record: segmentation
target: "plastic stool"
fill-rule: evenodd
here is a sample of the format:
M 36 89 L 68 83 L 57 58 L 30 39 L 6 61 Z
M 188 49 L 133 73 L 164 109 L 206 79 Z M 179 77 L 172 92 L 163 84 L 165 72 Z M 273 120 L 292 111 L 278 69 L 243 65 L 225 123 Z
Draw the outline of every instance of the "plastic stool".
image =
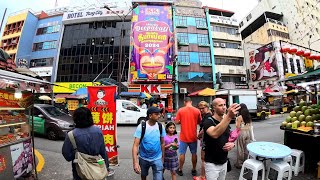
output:
M 292 178 L 292 173 L 290 165 L 287 162 L 283 161 L 272 161 L 269 168 L 268 167 L 267 174 L 267 179 L 269 179 L 270 168 L 271 169 L 273 169 L 278 172 L 277 180 L 282 180 L 285 176 L 285 172 L 289 172 L 288 179 L 289 180 Z
M 263 164 L 263 162 L 253 159 L 247 159 L 243 164 L 242 166 L 240 175 L 239 180 L 245 180 L 244 176 L 243 178 L 244 173 L 244 169 L 246 168 L 252 170 L 253 176 L 252 175 L 252 180 L 257 180 L 258 178 L 258 173 L 261 169 L 262 171 L 262 180 L 264 180 L 265 176 L 265 168 Z
M 292 160 L 292 156 L 290 155 L 288 156 L 284 158 L 283 157 L 283 161 L 288 163 L 290 166 L 291 173 L 293 171 Z M 289 176 L 289 172 L 285 172 L 284 175 L 284 177 L 288 177 Z
M 293 162 L 291 166 L 292 166 L 292 170 L 294 171 L 294 176 L 298 176 L 299 171 L 300 172 L 304 173 L 305 161 L 305 155 L 303 151 L 295 149 L 292 149 L 292 151 L 291 156 L 293 157 L 293 161 L 291 162 Z

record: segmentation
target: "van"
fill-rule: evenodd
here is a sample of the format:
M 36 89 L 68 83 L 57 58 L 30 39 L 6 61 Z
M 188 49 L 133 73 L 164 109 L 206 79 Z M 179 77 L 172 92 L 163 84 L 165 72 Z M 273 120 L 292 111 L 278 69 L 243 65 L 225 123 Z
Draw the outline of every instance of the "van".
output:
M 142 109 L 132 102 L 128 100 L 116 100 L 116 116 L 117 124 L 140 124 L 142 120 L 146 120 L 147 110 L 148 109 Z
M 60 138 L 64 138 L 67 132 L 68 132 L 74 129 L 74 122 L 71 115 L 65 113 L 56 107 L 52 105 L 46 104 L 34 104 L 33 112 L 34 128 L 34 132 L 38 134 L 45 135 L 46 135 L 48 139 L 52 140 L 56 140 Z M 29 122 L 32 127 L 31 115 L 29 118 Z

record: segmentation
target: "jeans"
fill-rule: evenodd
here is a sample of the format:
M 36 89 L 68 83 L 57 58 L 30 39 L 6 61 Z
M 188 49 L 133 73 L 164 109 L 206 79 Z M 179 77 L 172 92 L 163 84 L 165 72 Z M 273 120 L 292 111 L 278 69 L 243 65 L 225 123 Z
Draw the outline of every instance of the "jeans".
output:
M 227 162 L 221 165 L 213 164 L 214 163 L 205 162 L 205 167 L 206 179 L 211 180 L 225 180 L 227 171 Z
M 163 163 L 161 158 L 156 160 L 151 161 L 147 161 L 141 158 L 139 158 L 139 162 L 141 170 L 141 176 L 145 177 L 148 176 L 148 172 L 150 167 L 152 167 L 153 175 L 153 180 L 162 180 L 163 178 Z

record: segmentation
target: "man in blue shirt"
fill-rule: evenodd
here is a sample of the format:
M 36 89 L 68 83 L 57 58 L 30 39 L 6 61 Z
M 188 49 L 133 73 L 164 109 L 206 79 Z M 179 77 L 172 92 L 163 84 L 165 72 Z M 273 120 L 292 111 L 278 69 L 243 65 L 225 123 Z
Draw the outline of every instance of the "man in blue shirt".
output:
M 164 144 L 165 128 L 161 125 L 162 130 L 162 134 L 160 134 L 159 126 L 157 122 L 160 117 L 160 109 L 156 107 L 150 107 L 147 112 L 147 116 L 148 120 L 146 122 L 146 127 L 144 136 L 141 142 L 140 141 L 142 130 L 142 125 L 140 124 L 137 128 L 134 135 L 135 138 L 132 150 L 133 164 L 134 171 L 138 174 L 141 174 L 141 179 L 146 180 L 148 173 L 150 167 L 152 167 L 153 173 L 153 180 L 163 180 L 163 164 L 164 152 L 165 148 Z M 138 151 L 139 153 L 139 162 L 138 159 Z

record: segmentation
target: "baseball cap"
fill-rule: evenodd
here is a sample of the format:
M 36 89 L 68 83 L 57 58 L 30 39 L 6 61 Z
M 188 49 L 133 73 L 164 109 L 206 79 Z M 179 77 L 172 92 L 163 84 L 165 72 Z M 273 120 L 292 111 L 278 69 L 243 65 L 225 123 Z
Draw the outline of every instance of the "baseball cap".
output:
M 159 108 L 155 107 L 151 106 L 153 107 L 150 107 L 147 111 L 147 116 L 148 116 L 153 113 L 160 113 L 161 110 Z

